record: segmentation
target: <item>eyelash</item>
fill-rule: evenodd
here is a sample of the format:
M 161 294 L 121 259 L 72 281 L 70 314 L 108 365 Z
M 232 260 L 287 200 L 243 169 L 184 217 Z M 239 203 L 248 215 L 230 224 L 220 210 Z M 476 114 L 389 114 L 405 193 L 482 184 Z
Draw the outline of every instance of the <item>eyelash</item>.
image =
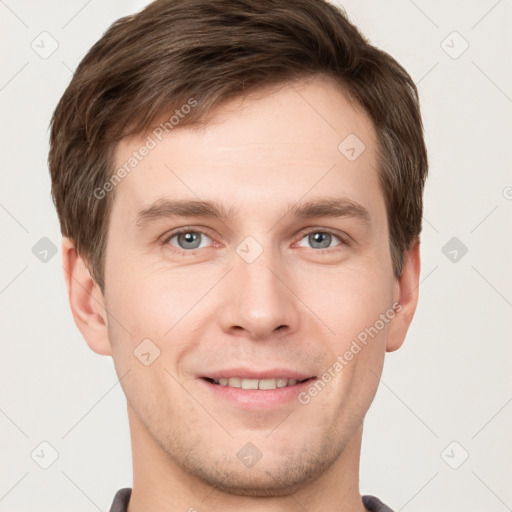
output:
M 317 229 L 319 228 L 300 233 L 299 242 L 307 236 L 314 233 L 319 233 L 328 234 L 337 239 L 340 242 L 337 246 L 320 249 L 310 248 L 317 253 L 329 253 L 337 248 L 350 245 L 348 239 L 348 234 L 345 238 L 338 233 L 328 229 Z M 211 237 L 206 233 L 196 229 L 188 228 L 182 228 L 167 235 L 161 243 L 164 245 L 171 246 L 173 251 L 180 254 L 192 255 L 198 251 L 198 248 L 186 250 L 173 246 L 169 243 L 171 239 L 178 235 L 185 233 L 195 233 L 204 235 L 211 239 Z M 204 247 L 199 249 L 205 249 Z

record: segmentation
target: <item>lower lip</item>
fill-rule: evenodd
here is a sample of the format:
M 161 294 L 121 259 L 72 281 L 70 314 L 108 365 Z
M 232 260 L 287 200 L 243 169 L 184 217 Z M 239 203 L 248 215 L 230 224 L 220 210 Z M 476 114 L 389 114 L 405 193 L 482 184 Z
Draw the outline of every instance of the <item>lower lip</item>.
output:
M 275 408 L 286 404 L 294 400 L 298 401 L 298 395 L 308 387 L 314 379 L 314 377 L 303 382 L 290 386 L 268 390 L 244 389 L 214 384 L 204 379 L 199 379 L 215 396 L 232 403 L 240 407 L 248 409 L 262 409 L 262 410 Z

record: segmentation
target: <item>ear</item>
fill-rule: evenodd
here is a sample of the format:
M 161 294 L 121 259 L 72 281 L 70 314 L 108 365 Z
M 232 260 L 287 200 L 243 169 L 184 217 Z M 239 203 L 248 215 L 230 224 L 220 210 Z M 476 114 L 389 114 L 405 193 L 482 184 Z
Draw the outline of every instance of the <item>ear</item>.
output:
M 386 351 L 391 352 L 400 348 L 404 341 L 405 337 L 414 315 L 417 305 L 419 290 L 420 260 L 420 254 L 419 250 L 420 244 L 419 239 L 412 244 L 410 249 L 405 253 L 401 277 L 396 279 L 394 295 L 394 303 L 397 305 L 395 309 L 396 313 L 390 324 L 390 330 L 388 340 L 386 346 Z
M 108 334 L 108 319 L 105 307 L 105 300 L 100 288 L 90 273 L 87 266 L 82 257 L 78 255 L 75 247 L 72 241 L 65 237 L 62 242 L 62 251 L 64 274 L 70 305 L 75 322 L 90 348 L 95 352 L 101 355 L 112 355 Z

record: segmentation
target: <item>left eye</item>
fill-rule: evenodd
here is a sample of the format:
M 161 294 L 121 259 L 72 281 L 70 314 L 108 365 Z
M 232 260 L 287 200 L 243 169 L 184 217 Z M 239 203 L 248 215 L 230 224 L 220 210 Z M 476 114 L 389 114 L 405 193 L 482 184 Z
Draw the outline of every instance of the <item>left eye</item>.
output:
M 176 246 L 181 249 L 196 249 L 206 247 L 207 245 L 202 244 L 202 238 L 205 238 L 211 241 L 209 237 L 203 233 L 196 231 L 181 231 L 183 232 L 176 233 L 167 239 L 167 243 Z M 177 245 L 171 241 L 176 240 Z
M 302 240 L 306 240 L 310 244 L 312 248 L 319 249 L 323 249 L 327 248 L 332 247 L 331 242 L 338 240 L 339 243 L 333 246 L 341 245 L 342 241 L 339 237 L 331 233 L 323 231 L 314 231 L 304 236 Z M 304 247 L 300 242 L 299 241 L 299 246 Z

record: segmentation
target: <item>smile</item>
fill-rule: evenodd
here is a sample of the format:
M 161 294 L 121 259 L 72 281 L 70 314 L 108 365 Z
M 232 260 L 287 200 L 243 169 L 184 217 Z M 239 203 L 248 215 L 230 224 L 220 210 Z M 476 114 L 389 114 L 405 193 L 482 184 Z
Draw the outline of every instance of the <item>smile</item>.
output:
M 296 379 L 278 378 L 256 379 L 252 379 L 237 377 L 231 377 L 229 378 L 221 378 L 217 380 L 210 378 L 205 378 L 210 382 L 217 385 L 248 390 L 271 390 L 292 386 L 310 379 L 305 379 L 300 381 Z

